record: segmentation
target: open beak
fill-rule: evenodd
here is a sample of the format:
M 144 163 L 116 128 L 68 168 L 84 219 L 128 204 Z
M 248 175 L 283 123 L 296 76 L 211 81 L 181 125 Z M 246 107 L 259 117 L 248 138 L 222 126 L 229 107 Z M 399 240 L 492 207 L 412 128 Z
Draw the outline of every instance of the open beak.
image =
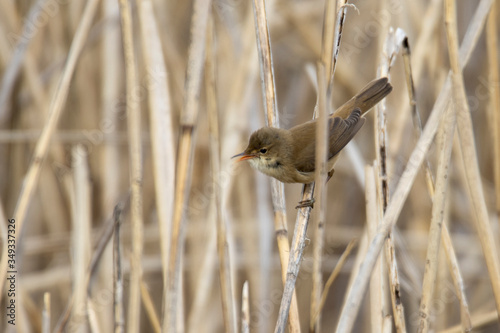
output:
M 244 152 L 239 154 L 238 154 L 232 157 L 232 158 L 239 157 L 238 162 L 257 157 L 255 154 L 248 154 Z

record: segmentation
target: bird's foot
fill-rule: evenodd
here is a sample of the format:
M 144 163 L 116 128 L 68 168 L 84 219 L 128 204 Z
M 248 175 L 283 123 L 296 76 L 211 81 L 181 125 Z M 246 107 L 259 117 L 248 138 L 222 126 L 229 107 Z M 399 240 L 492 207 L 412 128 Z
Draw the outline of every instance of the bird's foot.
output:
M 299 201 L 298 205 L 294 208 L 297 209 L 301 208 L 310 207 L 312 210 L 314 207 L 315 199 L 313 198 L 309 200 L 305 200 Z

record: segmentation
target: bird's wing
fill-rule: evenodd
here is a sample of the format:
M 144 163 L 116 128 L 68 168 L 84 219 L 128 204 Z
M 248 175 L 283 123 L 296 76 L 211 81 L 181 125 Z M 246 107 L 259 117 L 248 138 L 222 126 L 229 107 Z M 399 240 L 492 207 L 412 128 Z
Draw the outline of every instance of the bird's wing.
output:
M 345 147 L 364 124 L 365 119 L 361 117 L 361 109 L 355 108 L 346 120 L 338 117 L 329 118 L 328 130 L 329 132 L 329 148 L 328 159 L 332 158 L 340 152 Z M 310 142 L 305 144 L 297 149 L 296 153 L 295 168 L 300 172 L 313 172 L 315 169 L 315 139 Z M 300 141 L 300 136 L 304 134 L 305 128 L 294 133 L 296 135 L 295 142 Z M 308 131 L 314 131 L 306 137 L 315 137 L 315 126 L 309 126 Z

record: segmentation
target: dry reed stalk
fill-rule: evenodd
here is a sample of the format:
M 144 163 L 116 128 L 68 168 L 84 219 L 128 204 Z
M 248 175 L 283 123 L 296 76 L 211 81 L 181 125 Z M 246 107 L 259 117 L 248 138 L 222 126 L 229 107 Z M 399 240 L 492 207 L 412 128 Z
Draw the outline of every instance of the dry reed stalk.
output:
M 141 298 L 148 317 L 150 321 L 155 333 L 159 333 L 161 332 L 161 328 L 160 321 L 157 315 L 153 301 L 147 287 L 146 283 L 142 280 L 141 280 L 140 284 Z
M 217 231 L 217 250 L 219 262 L 219 275 L 221 291 L 221 298 L 225 332 L 231 332 L 235 333 L 238 331 L 237 326 L 236 299 L 234 289 L 234 277 L 232 276 L 230 252 L 230 246 L 228 240 L 228 233 L 227 222 L 222 211 L 222 206 L 219 182 L 221 172 L 220 163 L 219 111 L 216 92 L 217 87 L 215 57 L 216 42 L 214 34 L 214 24 L 212 19 L 209 19 L 207 31 L 206 62 L 205 77 L 206 99 L 209 128 L 209 137 L 210 159 L 214 192 L 215 215 Z
M 343 309 L 337 328 L 337 332 L 349 332 L 351 331 L 367 284 L 379 253 L 382 247 L 385 237 L 395 224 L 412 185 L 419 168 L 424 159 L 425 155 L 429 148 L 437 129 L 438 124 L 450 97 L 451 82 L 448 78 L 435 103 L 435 104 L 422 134 L 413 152 L 397 186 L 392 199 L 389 203 L 383 222 L 377 229 L 377 234 L 371 243 L 359 272 L 354 283 L 354 287 L 349 290 L 346 303 Z M 466 63 L 480 34 L 482 26 L 491 4 L 491 0 L 483 0 L 479 5 L 470 24 L 465 35 L 461 48 L 460 57 L 462 66 Z
M 332 62 L 334 40 L 336 3 L 332 0 L 325 1 L 325 12 L 323 17 L 321 62 L 318 66 L 316 75 L 318 83 L 317 90 L 317 103 L 319 115 L 316 139 L 319 143 L 316 148 L 316 165 L 320 166 L 316 170 L 315 178 L 322 183 L 318 187 L 319 198 L 318 207 L 319 214 L 314 226 L 313 262 L 311 300 L 310 309 L 311 314 L 318 314 L 315 316 L 310 316 L 310 321 L 309 328 L 310 332 L 321 331 L 321 314 L 319 307 L 323 287 L 322 270 L 322 256 L 325 240 L 325 233 L 324 226 L 326 210 L 327 187 L 325 183 L 327 170 L 326 169 L 327 139 L 327 129 L 328 123 L 325 119 L 328 115 L 327 101 L 330 101 L 331 96 L 326 96 L 327 93 L 326 80 L 333 76 L 334 66 Z
M 458 265 L 458 261 L 456 255 L 446 223 L 444 223 L 442 232 L 441 237 L 442 244 L 445 250 L 447 260 L 449 268 L 453 281 L 457 297 L 458 297 L 460 306 L 460 315 L 463 332 L 470 332 L 472 328 L 471 320 L 466 297 L 464 288 L 464 284 L 460 270 Z
M 294 229 L 287 270 L 287 275 L 282 297 L 277 321 L 274 333 L 284 332 L 294 292 L 296 280 L 299 272 L 303 251 L 306 245 L 306 236 L 307 228 L 312 208 L 309 206 L 299 208 Z M 310 183 L 303 186 L 302 201 L 306 201 L 311 200 L 314 192 L 314 183 Z
M 384 99 L 375 106 L 375 129 L 374 133 L 375 137 L 376 154 L 378 174 L 376 178 L 378 194 L 382 204 L 378 206 L 379 210 L 378 216 L 384 216 L 389 200 L 389 182 L 387 172 L 388 168 L 387 143 L 387 131 L 386 100 Z M 387 270 L 389 277 L 391 299 L 394 319 L 397 332 L 406 332 L 406 327 L 403 304 L 401 298 L 401 294 L 398 269 L 395 251 L 392 229 L 387 236 L 385 247 L 385 260 L 387 264 Z M 386 39 L 382 47 L 382 53 L 379 70 L 380 77 L 389 77 L 390 69 L 406 36 L 403 31 L 398 28 L 395 32 L 389 27 Z
M 272 60 L 271 46 L 264 0 L 253 0 L 253 7 L 258 54 L 259 58 L 263 102 L 266 118 L 266 124 L 271 127 L 279 127 L 279 117 L 274 79 L 274 72 Z M 286 225 L 286 209 L 283 183 L 273 178 L 271 181 L 271 190 L 274 212 L 275 230 L 280 256 L 282 276 L 283 283 L 286 289 L 286 281 L 289 275 L 285 275 L 285 271 L 289 271 L 290 267 L 289 265 L 291 258 L 289 254 L 290 249 L 288 241 Z M 290 302 L 287 307 L 291 309 L 289 323 L 291 333 L 295 333 L 300 332 L 300 322 L 296 296 L 294 289 L 290 290 Z M 288 308 L 286 316 L 288 318 Z M 285 325 L 286 319 L 283 325 Z
M 143 180 L 142 157 L 141 130 L 141 111 L 139 101 L 135 94 L 137 90 L 138 70 L 136 66 L 136 58 L 134 52 L 133 30 L 130 3 L 126 0 L 119 0 L 120 16 L 125 63 L 126 101 L 127 128 L 129 139 L 129 176 L 131 200 L 130 207 L 131 230 L 133 235 L 132 240 L 132 250 L 130 258 L 132 268 L 130 276 L 130 281 L 128 299 L 127 326 L 127 332 L 131 333 L 139 332 L 140 328 L 141 300 L 140 299 L 140 283 L 142 279 L 143 226 L 143 190 L 142 186 Z
M 333 49 L 331 55 L 332 55 L 331 59 L 326 60 L 332 63 L 329 66 L 329 72 L 326 72 L 329 74 L 328 91 L 327 89 L 328 94 L 331 94 L 333 90 L 333 81 L 336 68 L 337 59 L 339 54 L 342 37 L 343 30 L 344 26 L 348 7 L 352 7 L 357 10 L 357 8 L 352 4 L 348 4 L 346 0 L 337 0 L 337 17 L 335 23 L 335 30 L 333 42 Z M 332 102 L 328 101 L 330 103 Z
M 79 24 L 72 41 L 66 62 L 56 90 L 49 108 L 50 112 L 39 139 L 36 144 L 35 150 L 21 190 L 12 216 L 16 219 L 18 232 L 19 237 L 17 241 L 20 242 L 23 232 L 24 224 L 31 200 L 35 191 L 40 173 L 43 161 L 47 153 L 51 139 L 55 131 L 66 101 L 71 81 L 77 61 L 83 48 L 90 29 L 91 23 L 97 8 L 98 0 L 92 0 L 87 2 Z
M 44 293 L 43 301 L 42 322 L 41 332 L 44 333 L 49 333 L 51 332 L 50 328 L 51 324 L 51 299 L 50 295 L 52 295 L 48 292 Z
M 463 286 L 463 280 L 458 266 L 458 262 L 448 229 L 446 223 L 442 223 L 441 238 L 446 255 L 447 261 L 454 284 L 455 289 L 460 305 L 461 319 L 464 330 L 467 331 L 471 329 L 470 319 L 470 315 Z M 403 50 L 403 57 L 406 81 L 410 104 L 412 115 L 414 131 L 415 137 L 420 137 L 422 133 L 422 125 L 419 111 L 416 103 L 415 90 L 411 60 L 410 46 L 407 37 L 402 42 Z M 428 158 L 426 156 L 425 161 L 425 172 L 427 188 L 430 196 L 434 199 L 435 191 L 435 187 L 434 180 Z M 455 113 L 453 113 L 453 119 L 455 119 Z M 443 152 L 444 148 L 443 146 L 440 152 Z
M 453 99 L 457 114 L 457 124 L 460 143 L 460 149 L 463 155 L 463 162 L 476 222 L 476 226 L 478 234 L 483 250 L 493 289 L 498 315 L 500 319 L 500 266 L 498 255 L 498 251 L 496 247 L 492 232 L 485 200 L 478 163 L 471 118 L 466 97 L 462 69 L 463 63 L 458 51 L 458 29 L 456 21 L 456 9 L 454 0 L 446 0 L 445 13 L 446 11 L 445 21 L 449 46 L 450 63 L 452 71 Z M 489 7 L 485 14 L 489 12 Z
M 420 137 L 422 132 L 422 124 L 420 114 L 416 102 L 415 83 L 413 75 L 411 51 L 410 50 L 410 45 L 406 36 L 402 42 L 402 54 L 404 65 L 406 82 L 409 100 L 409 105 L 411 109 L 412 120 L 414 131 L 415 137 Z M 425 157 L 425 173 L 427 184 L 428 189 L 431 196 L 435 195 L 434 194 L 434 181 L 428 157 Z
M 448 171 L 450 167 L 452 145 L 455 131 L 455 109 L 450 106 L 447 110 L 442 118 L 439 133 L 441 137 L 441 144 L 437 169 L 436 183 L 435 192 L 433 197 L 432 216 L 429 234 L 429 239 L 425 264 L 425 269 L 422 288 L 423 292 L 420 304 L 420 323 L 418 329 L 419 332 L 428 332 L 431 322 L 430 310 L 433 299 L 434 292 L 437 276 L 440 242 L 442 238 L 442 227 L 444 223 L 445 211 L 445 205 L 448 194 Z
M 500 220 L 500 73 L 498 61 L 498 47 L 497 24 L 497 19 L 499 11 L 499 6 L 497 2 L 493 2 L 488 18 L 486 29 L 486 39 L 488 63 L 489 70 L 488 73 L 488 86 L 490 94 L 490 100 L 489 109 L 491 114 L 493 138 L 494 172 L 494 176 L 496 196 L 496 201 L 497 219 Z
M 113 328 L 114 333 L 123 333 L 125 330 L 125 319 L 124 317 L 125 313 L 123 295 L 124 287 L 123 287 L 122 264 L 121 265 L 122 260 L 120 236 L 120 232 L 122 220 L 122 216 L 123 206 L 117 205 L 114 210 L 113 217 L 114 225 L 113 236 L 113 295 L 114 329 Z
M 214 213 L 210 213 L 210 225 L 208 238 L 206 248 L 204 252 L 205 254 L 202 260 L 202 264 L 196 286 L 195 288 L 196 292 L 189 314 L 187 324 L 188 332 L 196 333 L 201 331 L 206 323 L 203 320 L 203 316 L 206 312 L 206 308 L 208 305 L 210 295 L 213 291 L 214 277 L 214 268 L 216 265 L 216 248 L 217 228 Z
M 155 198 L 159 229 L 162 260 L 163 288 L 163 304 L 167 303 L 167 279 L 170 244 L 171 222 L 174 198 L 175 174 L 175 154 L 170 93 L 167 77 L 167 69 L 165 65 L 161 42 L 160 34 L 158 30 L 152 2 L 148 0 L 137 0 L 137 6 L 139 14 L 139 20 L 141 27 L 142 49 L 144 53 L 145 70 L 148 75 L 148 92 L 151 144 L 153 163 L 153 170 L 155 182 Z M 167 311 L 165 306 L 162 311 Z
M 115 22 L 112 26 L 104 31 L 102 37 L 100 62 L 102 93 L 100 107 L 102 111 L 99 115 L 105 120 L 108 125 L 105 131 L 101 131 L 103 145 L 99 152 L 99 161 L 104 167 L 99 168 L 99 179 L 96 183 L 102 186 L 102 199 L 99 207 L 106 215 L 110 215 L 119 199 L 120 193 L 120 177 L 124 172 L 121 167 L 121 155 L 117 141 L 112 139 L 123 134 L 118 132 L 119 124 L 119 116 L 115 108 L 115 103 L 119 98 L 121 89 L 119 83 L 123 81 L 122 63 L 116 59 L 121 59 L 122 52 L 119 23 L 113 19 L 119 11 L 119 3 L 115 0 L 104 0 L 101 7 L 103 19 Z M 113 246 L 108 246 L 103 255 L 103 261 L 95 287 L 99 290 L 113 290 Z M 100 309 L 96 314 L 100 323 L 101 331 L 108 332 L 113 331 L 113 306 Z M 79 141 L 86 141 L 82 137 Z
M 250 312 L 249 291 L 249 286 L 248 281 L 245 281 L 243 285 L 242 292 L 242 298 L 241 319 L 241 333 L 250 333 Z
M 379 257 L 370 280 L 370 308 L 371 330 L 374 333 L 382 331 L 383 325 L 383 313 L 385 297 L 383 297 L 382 291 L 387 290 L 383 285 L 385 280 L 382 275 L 382 257 Z M 371 240 L 375 235 L 378 224 L 381 220 L 381 209 L 377 208 L 380 202 L 377 195 L 377 189 L 375 177 L 375 168 L 370 165 L 365 165 L 365 181 L 366 221 L 368 237 Z
M 321 56 L 322 62 L 325 67 L 325 72 L 328 76 L 326 77 L 330 78 L 333 74 L 332 72 L 333 68 L 331 60 L 333 56 L 333 47 L 335 27 L 336 9 L 337 4 L 335 0 L 326 0 L 325 3 L 323 19 L 322 33 L 321 48 Z
M 319 302 L 318 307 L 316 311 L 312 316 L 311 323 L 317 322 L 318 319 L 323 309 L 330 289 L 336 279 L 340 273 L 342 269 L 350 254 L 356 245 L 357 241 L 356 239 L 352 239 L 349 243 L 344 251 L 340 257 L 334 269 L 327 280 Z
M 311 313 L 316 315 L 311 316 L 309 323 L 309 332 L 320 332 L 321 314 L 320 308 L 321 296 L 323 288 L 323 282 L 321 266 L 325 240 L 326 201 L 328 192 L 326 184 L 328 171 L 327 168 L 328 140 L 328 116 L 327 99 L 328 101 L 326 82 L 326 72 L 324 64 L 319 63 L 317 71 L 318 85 L 318 106 L 317 110 L 318 120 L 316 126 L 316 165 L 318 166 L 315 170 L 315 181 L 318 189 L 317 193 L 319 198 L 317 208 L 319 212 L 315 220 L 314 227 L 313 262 L 313 267 L 312 276 L 313 284 L 311 292 Z
M 314 223 L 313 265 L 312 277 L 313 283 L 311 294 L 311 304 L 310 308 L 311 314 L 317 315 L 310 315 L 309 332 L 321 332 L 321 317 L 320 304 L 323 291 L 322 264 L 322 254 L 324 250 L 325 236 L 325 232 L 324 227 L 326 218 L 327 196 L 327 188 L 326 184 L 328 171 L 327 168 L 328 140 L 329 136 L 328 131 L 328 115 L 327 100 L 329 100 L 329 96 L 327 96 L 326 73 L 324 64 L 319 63 L 317 71 L 318 85 L 318 104 L 316 131 L 316 142 L 315 181 L 317 185 L 317 195 L 319 198 L 317 206 L 318 213 Z
M 310 316 L 309 328 L 310 332 L 321 331 L 321 312 L 318 311 L 323 287 L 322 270 L 322 254 L 324 246 L 324 220 L 326 191 L 327 187 L 323 186 L 321 190 L 317 190 L 320 194 L 320 201 L 319 216 L 315 222 L 314 231 L 313 256 L 312 287 L 311 293 L 310 312 L 312 314 L 318 313 L 316 316 Z M 325 81 L 327 77 L 322 77 L 320 82 L 320 75 L 330 77 L 330 72 L 332 68 L 332 57 L 334 36 L 336 4 L 333 0 L 329 0 L 325 2 L 325 9 L 323 19 L 321 50 L 321 65 L 323 68 L 323 73 L 318 66 L 316 78 L 318 80 L 317 93 L 317 105 L 321 114 L 326 110 L 326 103 L 324 94 L 326 93 Z M 325 138 L 319 136 L 324 136 L 327 122 L 323 121 L 321 125 L 318 125 L 318 142 L 324 142 Z M 316 162 L 322 168 L 326 166 L 321 162 L 326 152 L 322 152 L 323 145 L 318 145 L 317 150 L 318 158 Z M 322 179 L 322 173 L 318 169 L 318 179 Z
M 74 283 L 73 287 L 74 303 L 71 319 L 73 323 L 72 328 L 78 329 L 78 331 L 84 331 L 88 329 L 87 324 L 87 290 L 86 271 L 89 265 L 91 248 L 90 239 L 91 221 L 92 217 L 91 210 L 91 187 L 89 181 L 89 172 L 87 155 L 82 145 L 77 145 L 72 150 L 72 160 L 74 168 L 73 188 L 74 192 L 71 198 L 72 216 L 72 240 L 73 266 L 72 270 L 73 276 L 72 280 Z M 82 309 L 86 310 L 82 313 Z
M 176 171 L 175 196 L 170 248 L 170 253 L 167 282 L 167 301 L 162 329 L 173 333 L 177 328 L 178 307 L 179 301 L 182 297 L 182 293 L 180 289 L 181 261 L 185 240 L 184 230 L 186 222 L 186 218 L 192 174 L 194 149 L 194 137 L 196 130 L 199 111 L 199 94 L 201 90 L 203 68 L 205 59 L 206 33 L 207 22 L 210 14 L 211 1 L 198 0 L 194 3 L 191 27 L 191 43 L 189 47 L 189 52 L 182 115 L 181 114 L 180 135 Z

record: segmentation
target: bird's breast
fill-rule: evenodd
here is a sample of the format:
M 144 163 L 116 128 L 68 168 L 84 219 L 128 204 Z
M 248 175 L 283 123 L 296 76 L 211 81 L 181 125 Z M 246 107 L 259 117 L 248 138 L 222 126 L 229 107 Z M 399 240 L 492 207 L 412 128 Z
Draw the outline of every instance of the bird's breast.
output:
M 313 181 L 314 176 L 314 172 L 312 175 L 304 173 L 298 171 L 292 166 L 288 167 L 278 160 L 260 157 L 249 160 L 252 167 L 265 174 L 286 183 L 308 183 Z

